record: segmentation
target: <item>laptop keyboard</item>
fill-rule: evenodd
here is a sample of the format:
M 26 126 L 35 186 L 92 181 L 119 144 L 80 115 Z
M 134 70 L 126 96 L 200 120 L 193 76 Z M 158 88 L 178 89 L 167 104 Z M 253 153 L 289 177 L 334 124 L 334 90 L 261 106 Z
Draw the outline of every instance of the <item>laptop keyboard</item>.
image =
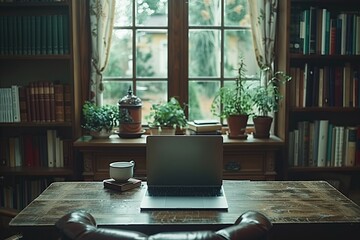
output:
M 217 187 L 187 187 L 148 187 L 148 192 L 150 196 L 222 196 L 223 194 L 221 188 Z

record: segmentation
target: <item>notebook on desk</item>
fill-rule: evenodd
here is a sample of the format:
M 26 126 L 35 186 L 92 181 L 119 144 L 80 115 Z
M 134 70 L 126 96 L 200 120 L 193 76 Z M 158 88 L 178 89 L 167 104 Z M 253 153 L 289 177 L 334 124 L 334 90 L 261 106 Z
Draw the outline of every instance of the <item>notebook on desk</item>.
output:
M 227 210 L 228 206 L 222 183 L 223 153 L 223 140 L 222 136 L 212 135 L 214 136 L 194 135 L 189 136 L 183 135 L 177 135 L 173 136 L 148 136 L 146 140 L 147 182 L 148 187 L 140 206 L 141 210 L 168 209 L 212 209 Z

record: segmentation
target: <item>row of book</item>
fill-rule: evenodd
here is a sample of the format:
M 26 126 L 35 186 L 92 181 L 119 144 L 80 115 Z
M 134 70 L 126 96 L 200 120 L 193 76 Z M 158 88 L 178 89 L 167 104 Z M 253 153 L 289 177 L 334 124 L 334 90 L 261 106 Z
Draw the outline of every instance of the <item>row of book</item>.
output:
M 347 12 L 342 12 L 338 13 L 332 12 L 325 8 L 310 7 L 306 9 L 298 9 L 297 7 L 293 7 L 291 11 L 290 38 L 290 51 L 293 53 L 312 54 L 331 55 L 335 54 L 346 55 L 360 55 L 360 18 L 359 13 Z
M 69 0 L 0 0 L 0 3 L 12 3 L 27 2 L 66 2 Z
M 2 207 L 21 210 L 37 197 L 54 181 L 64 181 L 64 178 L 55 178 L 51 177 L 43 178 L 37 178 L 33 177 L 27 178 L 18 177 L 15 181 L 13 179 L 9 179 L 5 177 L 5 178 L 1 179 L 0 184 L 0 207 Z
M 72 141 L 70 140 L 61 138 L 56 130 L 48 129 L 44 135 L 24 135 L 13 137 L 4 138 L 0 139 L 0 163 L 2 166 L 13 167 L 56 167 L 60 168 L 68 166 L 71 156 L 71 151 Z
M 312 122 L 308 121 L 302 121 L 298 122 L 298 127 L 289 133 L 289 154 L 288 158 L 290 166 L 299 167 L 347 167 L 360 166 L 360 126 L 353 127 L 345 126 L 338 126 L 331 123 L 327 120 L 316 120 Z
M 294 67 L 290 68 L 290 74 L 292 77 L 292 81 L 290 81 L 290 105 L 294 107 L 360 107 L 360 95 L 359 72 L 360 69 L 354 69 L 349 64 L 345 64 L 345 66 L 319 66 L 307 63 L 302 67 Z
M 70 51 L 69 20 L 67 15 L 56 14 L 58 15 L 10 15 L 0 16 L 0 55 L 55 55 L 68 54 Z
M 48 81 L 38 81 L 30 83 L 28 86 L 20 86 L 14 85 L 7 88 L 0 88 L 0 104 L 1 108 L 0 113 L 0 122 L 71 122 L 71 90 L 69 84 L 55 83 Z

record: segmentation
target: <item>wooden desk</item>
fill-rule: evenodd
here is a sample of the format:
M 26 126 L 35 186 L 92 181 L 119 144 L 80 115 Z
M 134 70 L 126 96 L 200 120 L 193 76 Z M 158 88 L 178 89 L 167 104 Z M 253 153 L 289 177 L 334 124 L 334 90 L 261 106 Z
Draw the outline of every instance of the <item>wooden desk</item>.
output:
M 316 236 L 320 239 L 342 239 L 346 236 L 360 236 L 360 207 L 347 198 L 325 181 L 302 181 L 296 182 L 284 181 L 224 181 L 224 186 L 229 206 L 228 211 L 156 211 L 140 212 L 140 204 L 147 183 L 136 189 L 121 193 L 103 188 L 102 182 L 58 182 L 51 185 L 36 199 L 22 211 L 11 221 L 10 226 L 22 230 L 29 239 L 41 239 L 41 235 L 45 233 L 56 237 L 54 223 L 67 212 L 78 210 L 85 210 L 94 215 L 99 226 L 130 229 L 151 233 L 162 231 L 198 229 L 218 229 L 233 224 L 239 215 L 248 210 L 255 210 L 261 212 L 267 216 L 273 224 L 273 239 L 312 239 Z
M 275 180 L 277 175 L 276 168 L 276 164 L 281 164 L 279 156 L 283 147 L 284 141 L 274 135 L 267 139 L 257 139 L 250 135 L 247 140 L 238 140 L 230 139 L 224 135 L 224 146 L 223 173 L 224 179 L 235 180 L 233 179 L 260 180 Z M 93 139 L 89 136 L 85 136 L 80 138 L 74 142 L 74 147 L 82 153 L 83 159 L 83 177 L 85 181 L 101 181 L 109 177 L 109 163 L 116 161 L 128 161 L 132 159 L 136 162 L 135 167 L 135 176 L 139 178 L 146 178 L 146 134 L 140 138 L 132 139 L 124 139 L 120 138 L 116 135 L 112 135 L 109 139 Z

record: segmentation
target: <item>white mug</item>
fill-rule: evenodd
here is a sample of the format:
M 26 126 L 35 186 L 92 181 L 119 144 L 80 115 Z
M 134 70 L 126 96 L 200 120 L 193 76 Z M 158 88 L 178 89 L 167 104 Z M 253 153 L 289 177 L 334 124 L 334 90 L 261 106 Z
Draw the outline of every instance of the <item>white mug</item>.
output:
M 114 179 L 115 181 L 119 181 L 124 182 L 133 177 L 133 174 L 135 162 L 132 160 L 128 162 L 116 162 L 110 163 L 110 170 L 109 175 L 110 173 L 110 178 Z

